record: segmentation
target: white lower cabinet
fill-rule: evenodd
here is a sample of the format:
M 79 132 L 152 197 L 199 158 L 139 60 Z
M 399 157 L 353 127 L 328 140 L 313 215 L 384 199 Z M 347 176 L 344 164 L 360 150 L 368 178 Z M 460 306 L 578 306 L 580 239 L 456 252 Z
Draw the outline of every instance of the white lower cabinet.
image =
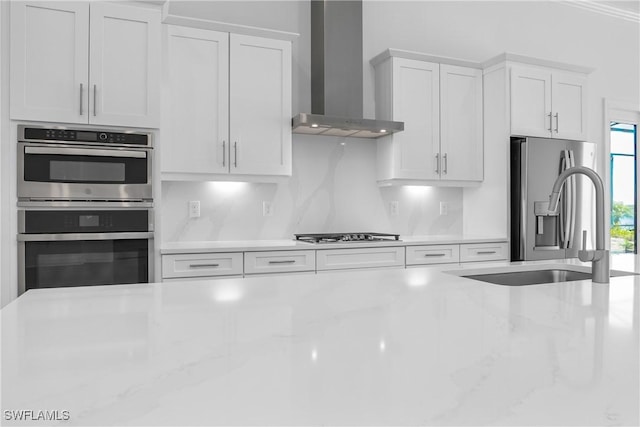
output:
M 244 273 L 247 275 L 255 274 L 274 273 L 307 272 L 315 272 L 316 267 L 314 250 L 297 250 L 293 251 L 244 252 Z
M 162 279 L 181 278 L 204 277 L 229 276 L 243 276 L 243 252 L 236 253 L 212 253 L 190 254 L 170 254 L 162 256 Z
M 330 249 L 316 251 L 316 267 L 317 271 L 329 270 L 352 269 L 386 267 L 404 267 L 405 263 L 405 247 L 374 247 L 376 248 Z
M 460 244 L 460 262 L 492 261 L 503 260 L 508 260 L 508 244 L 505 242 L 500 242 L 496 243 Z
M 399 268 L 470 262 L 499 261 L 508 260 L 508 243 L 503 241 L 490 243 L 417 245 L 381 247 L 352 247 L 348 248 L 254 251 L 219 253 L 162 254 L 162 280 L 166 282 L 185 280 L 282 274 L 325 272 L 339 270 L 363 270 L 375 268 Z
M 406 265 L 426 265 L 435 264 L 458 263 L 460 260 L 460 246 L 456 244 L 457 245 L 432 245 L 410 246 L 406 246 Z

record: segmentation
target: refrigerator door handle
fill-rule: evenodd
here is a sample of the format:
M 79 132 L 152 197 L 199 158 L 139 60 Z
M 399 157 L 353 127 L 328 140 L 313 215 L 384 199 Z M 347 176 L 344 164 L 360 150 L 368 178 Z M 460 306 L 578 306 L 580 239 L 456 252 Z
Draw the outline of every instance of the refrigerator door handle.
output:
M 571 232 L 573 225 L 572 216 L 573 218 L 573 206 L 572 202 L 573 198 L 573 183 L 575 178 L 572 175 L 566 184 L 567 190 L 567 198 L 566 200 L 567 208 L 566 239 L 566 243 L 565 248 L 570 248 L 571 244 Z M 567 149 L 567 168 L 571 168 L 571 156 L 569 151 Z
M 577 188 L 576 177 L 572 176 L 570 179 L 571 195 L 571 209 L 569 233 L 569 248 L 573 248 L 574 244 L 574 240 L 576 224 L 577 202 Z M 569 167 L 576 167 L 575 158 L 575 154 L 573 150 L 569 150 Z
M 559 206 L 559 216 L 558 221 L 560 241 L 560 247 L 564 248 L 566 244 L 566 194 L 566 184 L 562 190 L 562 202 Z M 563 150 L 561 154 L 560 169 L 561 174 L 567 167 L 567 160 L 565 150 Z

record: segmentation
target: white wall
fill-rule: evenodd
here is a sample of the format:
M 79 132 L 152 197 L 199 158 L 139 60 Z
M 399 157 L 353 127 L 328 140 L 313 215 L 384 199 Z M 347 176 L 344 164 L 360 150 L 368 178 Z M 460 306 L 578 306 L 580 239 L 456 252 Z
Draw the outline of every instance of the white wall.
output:
M 10 137 L 9 112 L 9 78 L 9 15 L 8 2 L 0 1 L 0 8 L 0 307 L 4 306 L 17 296 L 17 284 L 15 263 L 17 258 L 15 252 L 16 246 L 14 228 L 11 223 L 11 219 L 16 216 L 11 212 L 15 210 L 15 192 L 11 191 L 11 184 L 16 182 L 11 178 L 16 169 Z

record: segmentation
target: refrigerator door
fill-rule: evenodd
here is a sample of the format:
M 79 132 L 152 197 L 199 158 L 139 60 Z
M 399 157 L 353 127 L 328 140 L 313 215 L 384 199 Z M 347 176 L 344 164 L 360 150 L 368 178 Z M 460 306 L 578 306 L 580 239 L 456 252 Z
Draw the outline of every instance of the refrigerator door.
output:
M 561 171 L 572 166 L 583 165 L 594 168 L 594 144 L 565 140 L 538 138 L 512 138 L 511 202 L 512 226 L 512 260 L 540 260 L 576 257 L 581 243 L 575 241 L 584 225 L 590 223 L 589 219 L 584 217 L 583 213 L 590 214 L 590 210 L 583 209 L 583 188 L 589 189 L 588 184 L 582 176 L 572 176 L 566 182 L 561 193 L 559 215 L 554 216 L 545 214 L 548 198 L 556 178 Z

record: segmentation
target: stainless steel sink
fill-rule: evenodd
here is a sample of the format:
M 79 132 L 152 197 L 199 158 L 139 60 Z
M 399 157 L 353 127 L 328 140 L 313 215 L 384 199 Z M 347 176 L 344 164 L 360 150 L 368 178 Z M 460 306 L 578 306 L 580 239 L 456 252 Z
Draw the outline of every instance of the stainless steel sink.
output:
M 540 270 L 509 272 L 486 274 L 479 274 L 467 275 L 461 276 L 468 278 L 500 285 L 513 286 L 529 285 L 551 283 L 565 282 L 583 280 L 591 280 L 592 276 L 591 272 L 578 271 L 562 269 L 546 269 Z M 637 275 L 634 273 L 622 271 L 611 270 L 609 276 L 614 277 L 632 275 Z

